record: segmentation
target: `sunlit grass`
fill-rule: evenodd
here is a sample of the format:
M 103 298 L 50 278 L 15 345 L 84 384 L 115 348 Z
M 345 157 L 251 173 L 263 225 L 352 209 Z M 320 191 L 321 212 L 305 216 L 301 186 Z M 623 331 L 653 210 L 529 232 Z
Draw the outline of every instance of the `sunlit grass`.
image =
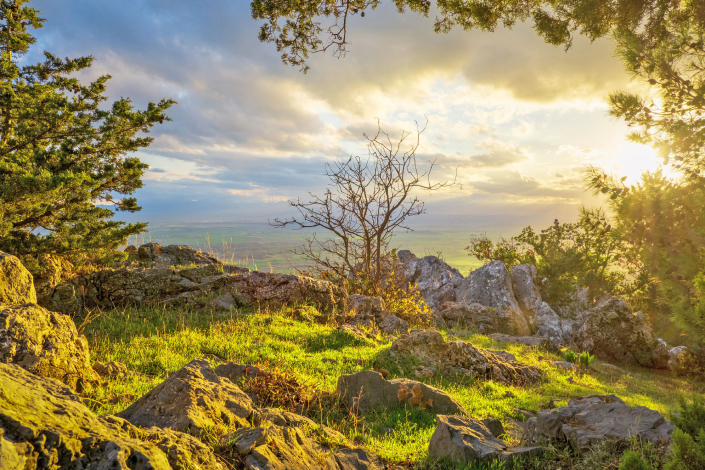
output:
M 108 311 L 86 326 L 93 360 L 104 362 L 115 360 L 126 364 L 130 372 L 127 377 L 107 380 L 98 385 L 89 385 L 84 393 L 97 413 L 110 414 L 118 412 L 193 359 L 205 357 L 214 365 L 228 361 L 261 365 L 266 369 L 291 374 L 301 385 L 302 393 L 312 396 L 317 393 L 335 391 L 338 376 L 375 368 L 390 370 L 391 378 L 404 376 L 412 378 L 414 362 L 393 357 L 389 353 L 390 339 L 364 340 L 338 330 L 333 326 L 293 320 L 293 310 L 237 312 L 220 317 L 211 312 L 196 312 L 178 308 L 162 309 L 143 308 Z M 469 341 L 478 347 L 507 350 L 521 361 L 540 367 L 545 378 L 542 384 L 529 388 L 509 386 L 495 382 L 480 382 L 469 379 L 439 376 L 423 381 L 450 393 L 475 417 L 496 417 L 505 422 L 510 418 L 521 420 L 525 417 L 519 410 L 539 411 L 552 400 L 557 407 L 566 404 L 569 399 L 584 395 L 614 393 L 630 405 L 643 405 L 667 414 L 677 409 L 679 397 L 705 392 L 705 385 L 661 371 L 623 367 L 624 375 L 602 370 L 600 361 L 593 362 L 594 369 L 584 375 L 555 368 L 548 361 L 560 359 L 557 355 L 521 345 L 497 343 L 485 336 L 455 332 L 453 338 Z M 356 417 L 335 407 L 309 413 L 312 419 L 338 430 L 354 441 L 389 460 L 419 462 L 426 460 L 428 443 L 435 428 L 435 416 L 428 411 L 403 407 Z

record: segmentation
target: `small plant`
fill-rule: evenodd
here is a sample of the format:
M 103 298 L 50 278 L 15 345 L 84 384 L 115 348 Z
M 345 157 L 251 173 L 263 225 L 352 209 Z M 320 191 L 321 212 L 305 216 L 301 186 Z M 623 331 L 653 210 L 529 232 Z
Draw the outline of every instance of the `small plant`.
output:
M 701 429 L 697 437 L 697 440 L 680 429 L 676 429 L 672 435 L 672 443 L 666 464 L 663 470 L 700 470 L 705 468 L 705 430 Z
M 578 363 L 579 365 L 583 370 L 587 371 L 590 365 L 590 364 L 594 359 L 594 355 L 591 355 L 589 352 L 585 351 L 578 356 Z
M 695 396 L 690 404 L 685 398 L 681 398 L 680 403 L 680 410 L 678 414 L 672 416 L 672 422 L 686 433 L 694 437 L 698 435 L 702 430 L 705 430 L 705 400 L 701 397 Z
M 577 364 L 579 360 L 579 356 L 573 351 L 569 350 L 564 353 L 564 359 L 568 362 L 575 364 Z
M 651 466 L 646 459 L 642 454 L 636 451 L 630 450 L 625 451 L 620 460 L 619 470 L 654 470 L 654 467 Z

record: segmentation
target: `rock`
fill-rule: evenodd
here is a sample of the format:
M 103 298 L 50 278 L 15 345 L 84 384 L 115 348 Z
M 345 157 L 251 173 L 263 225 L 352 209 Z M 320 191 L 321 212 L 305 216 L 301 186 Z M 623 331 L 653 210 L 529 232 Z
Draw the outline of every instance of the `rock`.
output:
M 669 370 L 676 371 L 681 370 L 685 360 L 687 353 L 687 346 L 678 346 L 668 350 L 669 360 L 668 358 L 667 367 Z
M 153 260 L 162 254 L 162 246 L 157 243 L 150 243 L 152 242 L 141 245 L 138 249 L 137 253 L 140 259 L 147 260 Z
M 230 308 L 230 305 L 247 306 L 253 303 L 287 305 L 312 303 L 322 312 L 343 311 L 346 302 L 347 292 L 326 281 L 300 276 L 272 273 L 253 272 L 243 268 L 219 264 L 216 260 L 186 247 L 170 246 L 162 248 L 163 253 L 155 258 L 155 262 L 146 267 L 142 265 L 129 265 L 114 269 L 106 269 L 73 278 L 68 282 L 56 287 L 45 306 L 69 313 L 79 313 L 85 308 L 111 308 L 143 303 L 205 307 L 205 294 L 216 292 L 223 296 L 211 308 Z M 176 266 L 183 261 L 198 265 L 180 270 Z
M 154 426 L 186 432 L 198 437 L 204 428 L 224 428 L 246 426 L 253 409 L 252 401 L 247 395 L 229 380 L 221 378 L 214 372 L 207 360 L 197 359 L 192 361 L 117 415 L 135 425 L 147 428 Z
M 306 417 L 293 413 L 273 408 L 263 408 L 253 413 L 252 421 L 254 426 L 262 426 L 266 427 L 270 424 L 281 426 L 300 427 L 307 427 L 311 429 L 317 429 L 321 430 L 325 433 L 327 441 L 335 441 L 341 445 L 347 445 L 349 442 L 345 436 L 339 432 L 332 429 L 324 425 L 319 425 L 310 419 Z
M 37 298 L 32 275 L 22 264 L 17 257 L 0 251 L 0 305 L 9 305 L 31 303 L 37 303 Z
M 375 410 L 387 409 L 407 403 L 410 405 L 425 408 L 434 413 L 466 413 L 462 405 L 446 393 L 433 387 L 409 379 L 401 378 L 386 381 L 381 374 L 375 371 L 362 371 L 355 374 L 343 375 L 338 379 L 337 388 L 337 394 L 349 408 L 362 414 Z
M 496 418 L 485 418 L 479 421 L 491 432 L 494 437 L 499 438 L 505 433 L 504 428 L 500 420 Z
M 660 364 L 654 362 L 654 352 L 660 344 L 653 334 L 650 326 L 644 316 L 633 313 L 625 302 L 615 297 L 603 296 L 582 318 L 580 323 L 573 335 L 573 344 L 577 349 L 590 352 L 600 359 L 605 360 L 637 365 L 644 367 L 653 367 Z
M 486 350 L 486 351 L 495 355 L 506 361 L 517 361 L 517 360 L 516 356 L 508 352 L 500 350 Z
M 237 294 L 227 293 L 219 296 L 214 299 L 208 303 L 209 307 L 219 310 L 228 310 L 228 311 L 239 308 L 248 306 L 249 302 L 244 296 Z
M 27 303 L 13 306 L 0 306 L 0 362 L 5 363 L 16 364 L 37 375 L 57 379 L 73 387 L 79 385 L 84 379 L 93 377 L 90 361 L 88 343 L 84 335 L 79 335 L 73 322 L 68 316 L 49 311 L 35 304 Z
M 378 329 L 382 332 L 388 335 L 400 335 L 408 333 L 408 323 L 389 312 L 385 308 L 383 300 L 379 297 L 375 297 L 353 294 L 348 297 L 348 308 L 356 314 L 354 318 L 346 323 L 354 329 L 360 329 L 370 331 Z
M 667 345 L 664 341 L 659 338 L 652 353 L 652 367 L 659 369 L 668 369 L 671 357 Z
M 457 283 L 464 278 L 459 271 L 438 258 L 433 256 L 427 256 L 419 259 L 408 250 L 402 250 L 397 253 L 399 261 L 403 267 L 405 280 L 410 283 L 414 283 L 419 290 L 428 306 L 434 310 L 440 307 L 443 303 L 456 300 L 456 293 Z
M 437 372 L 436 368 L 430 367 L 421 366 L 417 366 L 413 369 L 416 376 L 421 379 L 429 379 L 433 377 Z
M 579 366 L 576 364 L 566 361 L 550 361 L 550 364 L 555 367 L 559 369 L 566 370 L 578 370 Z
M 498 342 L 523 344 L 527 346 L 540 348 L 549 352 L 557 352 L 560 350 L 550 339 L 538 336 L 516 336 L 498 333 L 488 335 L 490 338 Z
M 142 431 L 141 435 L 143 439 L 157 446 L 166 456 L 170 465 L 173 470 L 189 469 L 208 470 L 222 470 L 223 466 L 218 462 L 211 448 L 196 438 L 188 434 L 166 429 L 153 427 L 146 431 Z
M 124 252 L 127 253 L 128 256 L 134 256 L 138 255 L 138 250 L 134 245 L 130 245 L 125 248 Z
M 463 327 L 484 334 L 494 333 L 498 331 L 505 331 L 508 327 L 505 325 L 511 325 L 513 321 L 513 316 L 508 309 L 498 309 L 485 306 L 475 302 L 466 303 L 450 302 L 445 302 L 435 313 L 436 321 L 439 327 L 458 328 Z
M 324 470 L 384 470 L 385 466 L 380 459 L 362 449 L 339 448 L 335 451 L 307 436 L 302 428 L 286 426 L 272 425 L 266 428 L 242 429 L 232 442 L 234 449 L 240 456 L 248 470 L 280 469 L 297 470 L 319 469 Z M 263 434 L 266 438 L 262 439 Z
M 93 366 L 93 370 L 102 377 L 122 377 L 127 373 L 127 368 L 125 364 L 115 361 L 111 361 L 107 363 L 95 362 Z
M 259 369 L 258 367 L 247 364 L 243 365 L 231 362 L 218 365 L 214 370 L 215 374 L 232 382 L 232 383 L 236 383 L 244 378 L 252 378 L 260 376 L 267 376 L 269 374 Z
M 69 388 L 53 380 L 34 375 L 17 366 L 0 363 L 0 447 L 0 467 L 10 469 L 51 468 L 122 468 L 167 470 L 171 468 L 165 454 L 152 444 L 133 437 L 141 434 L 140 430 L 114 417 L 99 417 L 93 414 Z
M 529 335 L 531 331 L 529 324 L 520 308 L 514 295 L 511 277 L 504 264 L 500 261 L 493 261 L 474 271 L 466 278 L 459 281 L 456 294 L 456 302 L 463 304 L 476 303 L 496 309 L 498 322 L 497 331 L 508 334 Z
M 36 303 L 50 309 L 61 311 L 63 313 L 68 313 L 55 308 L 51 299 L 54 294 L 55 289 L 61 284 L 62 280 L 69 279 L 74 268 L 72 264 L 63 258 L 59 256 L 47 254 L 41 254 L 38 260 L 39 270 L 34 276 L 34 285 L 37 295 L 37 299 Z
M 659 441 L 669 442 L 675 426 L 663 418 L 658 412 L 642 406 L 630 407 L 615 395 L 594 395 L 575 400 L 570 400 L 567 406 L 555 409 L 541 411 L 527 422 L 522 440 L 522 445 L 529 445 L 568 441 L 574 449 L 584 452 L 592 445 L 604 439 L 625 440 L 635 437 L 655 443 Z
M 430 442 L 428 452 L 431 458 L 439 459 L 443 458 L 470 466 L 479 463 L 487 463 L 493 460 L 507 460 L 516 457 L 526 457 L 538 454 L 540 447 L 510 447 L 503 441 L 497 438 L 482 422 L 469 417 L 459 416 L 450 416 L 438 415 L 435 430 Z
M 541 372 L 535 367 L 526 365 L 516 361 L 507 361 L 489 352 L 479 350 L 469 343 L 461 341 L 453 341 L 445 342 L 440 333 L 435 330 L 415 330 L 409 335 L 395 340 L 391 348 L 396 354 L 422 361 L 426 366 L 437 367 L 446 374 L 461 374 L 483 379 L 492 379 L 504 383 L 519 385 L 531 384 L 541 380 Z

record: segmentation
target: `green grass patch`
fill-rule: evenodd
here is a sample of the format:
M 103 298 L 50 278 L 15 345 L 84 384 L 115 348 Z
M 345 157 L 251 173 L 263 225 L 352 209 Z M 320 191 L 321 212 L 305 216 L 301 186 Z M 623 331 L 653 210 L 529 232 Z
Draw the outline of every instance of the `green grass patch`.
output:
M 332 396 L 339 376 L 368 369 L 385 368 L 394 377 L 413 377 L 414 362 L 392 356 L 389 352 L 390 340 L 382 338 L 375 340 L 361 339 L 336 329 L 335 325 L 324 325 L 296 320 L 293 308 L 274 311 L 235 311 L 225 316 L 179 308 L 132 308 L 105 312 L 84 327 L 94 361 L 118 361 L 127 365 L 129 375 L 88 385 L 83 393 L 90 401 L 92 409 L 99 414 L 116 414 L 193 359 L 205 357 L 214 365 L 228 361 L 252 364 L 275 372 L 300 387 L 296 390 L 310 407 L 306 414 L 315 421 L 336 429 L 355 442 L 389 460 L 423 468 L 450 468 L 447 463 L 427 461 L 427 444 L 435 428 L 435 416 L 424 410 L 404 406 L 359 417 L 350 415 Z M 624 374 L 615 373 L 595 359 L 587 375 L 558 369 L 548 362 L 561 359 L 558 355 L 522 345 L 497 343 L 485 336 L 455 331 L 452 338 L 468 341 L 481 348 L 504 350 L 513 354 L 521 361 L 538 367 L 544 372 L 545 382 L 530 388 L 507 386 L 493 381 L 477 381 L 463 377 L 436 376 L 422 381 L 452 394 L 475 418 L 496 417 L 505 422 L 510 418 L 524 420 L 521 410 L 538 411 L 552 401 L 557 407 L 583 395 L 614 393 L 630 405 L 643 405 L 667 415 L 677 409 L 681 398 L 705 393 L 705 384 L 663 371 L 622 367 Z M 285 396 L 278 403 L 288 403 Z

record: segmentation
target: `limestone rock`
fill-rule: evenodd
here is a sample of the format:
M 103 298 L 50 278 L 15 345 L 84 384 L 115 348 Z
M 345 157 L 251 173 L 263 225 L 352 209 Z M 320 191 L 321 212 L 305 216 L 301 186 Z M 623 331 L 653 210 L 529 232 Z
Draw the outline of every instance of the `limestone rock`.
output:
M 527 422 L 522 440 L 523 445 L 541 444 L 551 442 L 567 441 L 577 450 L 584 452 L 592 445 L 604 439 L 625 440 L 634 437 L 653 442 L 662 441 L 668 442 L 675 426 L 664 419 L 660 413 L 642 406 L 630 407 L 615 395 L 594 395 L 575 400 L 570 400 L 567 406 L 555 409 L 541 411 Z
M 378 329 L 384 333 L 390 335 L 399 335 L 408 333 L 408 323 L 387 311 L 381 298 L 354 294 L 348 297 L 348 307 L 351 311 L 356 312 L 356 316 L 347 323 L 352 327 L 369 330 L 373 330 Z
M 241 431 L 232 443 L 236 450 L 244 461 L 247 469 L 252 470 L 278 469 L 297 470 L 319 469 L 324 470 L 384 470 L 385 466 L 382 461 L 375 456 L 362 449 L 339 448 L 335 451 L 307 436 L 302 428 L 285 426 L 272 425 L 265 430 L 261 428 Z M 266 439 L 259 438 L 261 434 L 266 434 Z
M 458 270 L 450 266 L 442 260 L 434 256 L 427 256 L 419 259 L 408 250 L 402 250 L 397 253 L 398 261 L 402 264 L 406 281 L 415 284 L 424 298 L 427 305 L 434 310 L 438 308 L 445 302 L 455 301 L 457 284 L 463 277 Z
M 527 335 L 531 333 L 529 325 L 514 295 L 511 277 L 504 264 L 500 261 L 493 261 L 472 272 L 469 276 L 458 283 L 456 301 L 463 304 L 476 303 L 496 309 L 498 313 L 497 319 L 507 319 L 497 324 L 497 331 L 508 334 Z
M 510 447 L 503 441 L 497 438 L 482 422 L 469 417 L 459 416 L 450 416 L 438 415 L 435 431 L 431 438 L 428 451 L 430 457 L 438 459 L 445 458 L 455 462 L 470 465 L 478 463 L 487 463 L 493 460 L 505 460 L 520 456 L 523 457 L 536 454 L 540 449 L 536 447 Z
M 213 256 L 183 245 L 170 245 L 156 249 L 151 249 L 152 258 L 157 265 L 173 266 L 204 265 L 218 265 L 222 264 L 218 259 Z
M 507 325 L 513 325 L 513 316 L 508 309 L 498 309 L 482 305 L 476 302 L 465 303 L 451 302 L 447 302 L 440 307 L 435 314 L 436 320 L 439 327 L 458 328 L 466 328 L 484 334 L 489 334 L 510 329 Z
M 0 362 L 16 364 L 37 375 L 57 379 L 74 387 L 82 380 L 93 376 L 89 358 L 89 350 L 87 340 L 83 335 L 79 335 L 73 322 L 68 316 L 49 311 L 35 304 L 23 304 L 11 306 L 0 306 Z
M 668 350 L 669 360 L 668 358 L 667 366 L 668 370 L 677 371 L 681 369 L 683 365 L 687 352 L 687 346 L 678 346 Z
M 375 371 L 362 371 L 354 374 L 343 375 L 338 379 L 337 388 L 337 393 L 349 408 L 363 414 L 373 410 L 387 409 L 399 405 L 407 404 L 427 409 L 434 413 L 449 414 L 466 413 L 462 405 L 445 392 L 419 382 L 403 378 L 385 380 L 381 374 Z
M 435 330 L 415 330 L 409 335 L 395 340 L 391 348 L 397 355 L 412 357 L 423 362 L 427 366 L 436 367 L 445 373 L 454 374 L 462 374 L 482 379 L 492 379 L 504 383 L 519 385 L 531 384 L 541 380 L 541 373 L 537 368 L 516 361 L 504 360 L 495 354 L 475 348 L 472 344 L 461 341 L 445 341 L 439 332 Z
M 162 255 L 162 246 L 157 243 L 150 243 L 152 242 L 141 245 L 136 252 L 140 259 L 147 260 L 153 260 L 158 256 Z
M 152 444 L 132 437 L 141 432 L 132 426 L 130 432 L 126 432 L 124 426 L 110 417 L 96 417 L 69 388 L 53 380 L 34 375 L 17 366 L 0 363 L 0 468 L 16 469 L 91 468 L 122 468 L 168 470 L 170 466 L 164 453 Z
M 107 363 L 95 362 L 93 365 L 93 369 L 96 373 L 102 377 L 122 377 L 127 373 L 127 368 L 125 364 L 115 361 L 111 361 Z
M 649 367 L 656 365 L 654 361 L 654 352 L 659 344 L 643 314 L 633 313 L 625 302 L 615 297 L 603 296 L 587 314 L 582 317 L 582 322 L 573 334 L 573 344 L 579 349 L 596 355 L 599 359 L 627 363 Z
M 30 303 L 37 303 L 37 298 L 32 275 L 22 264 L 17 257 L 0 251 L 0 305 L 8 305 Z
M 253 407 L 250 397 L 231 382 L 216 375 L 206 359 L 197 359 L 192 361 L 117 415 L 135 425 L 146 428 L 155 426 L 189 433 L 197 437 L 205 427 L 225 428 L 230 426 L 237 427 L 247 425 L 246 419 L 250 417 Z
M 268 375 L 267 373 L 259 369 L 258 367 L 247 364 L 239 364 L 232 362 L 228 362 L 218 365 L 214 370 L 215 374 L 230 381 L 235 384 L 240 380 L 244 378 L 251 378 Z

